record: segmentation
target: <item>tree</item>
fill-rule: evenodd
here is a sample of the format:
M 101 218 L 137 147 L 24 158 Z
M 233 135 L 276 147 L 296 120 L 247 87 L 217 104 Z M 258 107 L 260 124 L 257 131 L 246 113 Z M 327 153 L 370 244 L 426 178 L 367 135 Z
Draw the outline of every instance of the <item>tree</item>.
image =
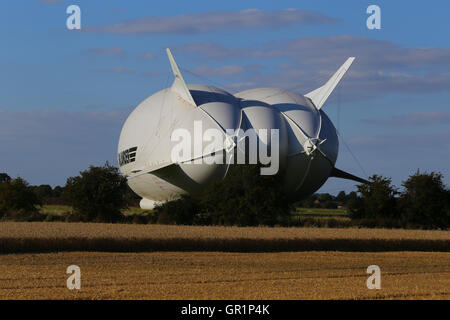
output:
M 333 197 L 328 193 L 323 193 L 319 195 L 319 201 L 323 202 L 332 201 L 333 201 Z
M 288 221 L 290 213 L 290 206 L 286 193 L 283 189 L 280 176 L 276 175 L 260 175 L 260 167 L 257 165 L 236 165 L 225 179 L 212 184 L 203 192 L 201 199 L 201 206 L 207 216 L 211 218 L 211 224 L 248 226 L 284 224 Z
M 64 189 L 64 188 L 60 186 L 55 186 L 57 187 L 53 188 L 52 192 L 52 196 L 55 198 L 60 198 L 62 196 Z
M 345 192 L 346 191 L 340 191 L 336 197 L 336 201 L 343 203 L 346 201 L 347 196 Z
M 297 201 L 294 203 L 293 204 L 294 207 L 311 208 L 315 206 L 315 200 L 317 200 L 318 196 L 315 194 L 308 196 L 301 199 L 302 200 Z
M 178 200 L 164 203 L 156 208 L 159 215 L 158 221 L 162 223 L 231 225 L 246 226 L 286 224 L 290 214 L 290 205 L 278 176 L 260 176 L 260 167 L 256 165 L 235 165 L 225 179 L 221 179 L 211 183 L 201 193 L 191 196 L 185 196 Z
M 418 170 L 415 174 L 410 176 L 409 179 L 403 182 L 404 190 L 401 194 L 400 201 L 400 206 L 403 219 L 409 223 L 429 227 L 449 228 L 450 222 L 450 204 L 449 197 L 450 191 L 446 189 L 442 180 L 442 174 L 433 172 L 429 173 L 420 173 Z
M 395 219 L 399 217 L 397 208 L 396 199 L 395 197 L 398 193 L 395 187 L 391 183 L 391 179 L 383 177 L 379 175 L 372 175 L 369 179 L 369 184 L 362 184 L 357 186 L 359 192 L 361 196 L 356 199 L 349 202 L 348 207 L 351 217 L 359 219 L 364 218 L 374 219 L 379 218 L 386 218 Z
M 68 204 L 72 206 L 77 214 L 88 221 L 97 221 L 116 222 L 122 218 L 121 209 L 125 208 L 127 204 L 126 196 L 127 188 L 126 178 L 120 175 L 117 168 L 109 165 L 108 162 L 102 167 L 91 166 L 88 170 L 81 172 L 79 176 L 68 178 L 63 194 Z
M 196 223 L 196 216 L 200 209 L 198 202 L 195 199 L 188 195 L 184 195 L 179 199 L 167 202 L 156 206 L 155 209 L 158 217 L 157 222 L 161 224 L 170 224 L 187 225 L 191 225 Z
M 41 202 L 45 202 L 45 200 L 52 197 L 53 193 L 53 191 L 50 185 L 42 185 L 38 186 L 34 186 L 32 187 L 33 191 L 38 198 Z
M 334 197 L 328 193 L 323 193 L 319 195 L 320 207 L 322 208 L 333 209 L 337 208 L 337 205 L 335 201 L 334 202 Z
M 352 191 L 346 196 L 345 203 L 348 203 L 349 201 L 353 201 L 357 199 L 358 197 L 357 193 L 354 191 Z
M 26 181 L 20 177 L 9 181 L 0 182 L 0 216 L 5 216 L 13 218 L 25 218 L 37 214 L 38 210 L 35 206 L 41 204 L 37 196 L 34 194 L 32 189 Z
M 0 173 L 0 183 L 5 182 L 10 182 L 11 180 L 10 176 L 8 174 L 4 173 Z

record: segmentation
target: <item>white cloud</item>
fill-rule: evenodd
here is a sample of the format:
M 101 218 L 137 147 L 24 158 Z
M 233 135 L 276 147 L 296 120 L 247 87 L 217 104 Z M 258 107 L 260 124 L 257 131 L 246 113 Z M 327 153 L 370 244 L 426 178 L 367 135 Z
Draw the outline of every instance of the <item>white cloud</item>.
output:
M 265 72 L 258 74 L 244 73 L 236 78 L 236 83 L 228 85 L 240 89 L 247 89 L 246 83 L 250 83 L 254 86 L 269 86 L 295 90 L 301 93 L 306 93 L 323 84 L 349 56 L 355 56 L 356 60 L 343 80 L 342 84 L 345 88 L 342 96 L 342 100 L 376 97 L 389 93 L 423 93 L 445 91 L 450 90 L 450 48 L 407 48 L 390 41 L 371 39 L 366 37 L 346 35 L 337 35 L 329 37 L 318 37 L 300 38 L 287 41 L 273 41 L 249 47 L 228 48 L 218 43 L 210 42 L 191 43 L 175 48 L 185 53 L 201 58 L 220 60 L 249 58 L 255 61 L 264 60 L 260 65 L 268 65 L 267 60 L 274 59 L 278 60 L 283 59 L 276 70 Z
M 136 72 L 132 70 L 124 68 L 120 66 L 118 66 L 118 67 L 106 69 L 98 69 L 92 70 L 92 72 L 103 73 L 109 73 L 126 74 L 135 74 Z
M 155 59 L 156 57 L 156 55 L 150 52 L 146 52 L 146 53 L 136 56 L 141 59 Z
M 224 65 L 226 66 L 213 67 L 205 66 L 201 66 L 197 67 L 191 71 L 196 74 L 204 76 L 231 76 L 240 74 L 244 72 L 246 68 L 236 65 Z
M 206 33 L 221 30 L 256 29 L 259 28 L 289 26 L 297 24 L 306 24 L 310 25 L 321 24 L 328 24 L 337 22 L 338 20 L 317 12 L 306 10 L 290 9 L 267 11 L 262 11 L 258 9 L 248 9 L 240 11 L 220 11 L 186 14 L 164 17 L 148 17 L 124 21 L 116 24 L 100 26 L 90 26 L 83 28 L 88 32 L 122 34 L 189 34 Z

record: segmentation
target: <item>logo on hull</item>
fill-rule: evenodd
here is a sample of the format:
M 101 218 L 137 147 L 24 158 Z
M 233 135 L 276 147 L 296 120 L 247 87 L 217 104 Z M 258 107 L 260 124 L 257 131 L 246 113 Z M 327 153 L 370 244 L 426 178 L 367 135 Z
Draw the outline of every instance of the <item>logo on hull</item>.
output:
M 134 162 L 136 158 L 137 148 L 138 147 L 133 147 L 123 151 L 118 154 L 118 158 L 119 166 L 122 166 L 129 163 Z

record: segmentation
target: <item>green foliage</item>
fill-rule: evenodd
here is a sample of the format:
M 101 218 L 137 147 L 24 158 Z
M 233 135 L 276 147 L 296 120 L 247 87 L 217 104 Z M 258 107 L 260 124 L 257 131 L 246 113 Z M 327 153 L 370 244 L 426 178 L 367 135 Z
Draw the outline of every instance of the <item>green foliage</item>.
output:
M 210 185 L 203 193 L 200 202 L 206 216 L 210 217 L 212 224 L 245 226 L 266 225 L 272 226 L 278 224 L 283 224 L 288 220 L 290 212 L 289 202 L 283 189 L 279 176 L 275 175 L 260 175 L 260 166 L 254 165 L 236 165 L 224 181 L 218 181 Z
M 402 193 L 399 201 L 403 219 L 410 224 L 433 228 L 447 228 L 450 224 L 450 191 L 446 189 L 442 180 L 442 174 L 433 172 L 429 173 L 421 173 L 418 171 L 402 184 L 405 189 Z
M 200 212 L 200 207 L 198 202 L 190 196 L 186 195 L 179 199 L 167 202 L 163 204 L 156 206 L 155 210 L 158 216 L 157 223 L 164 224 L 191 225 L 198 221 L 196 219 L 197 214 Z
M 343 202 L 345 202 L 346 198 L 346 194 L 345 191 L 340 191 L 336 197 L 336 201 Z
M 333 196 L 327 193 L 321 194 L 314 194 L 306 197 L 294 203 L 294 207 L 312 208 L 335 209 L 341 206 L 347 206 L 349 202 L 354 201 L 357 197 L 357 193 L 353 191 L 348 194 L 345 193 L 345 191 L 340 191 L 336 197 Z
M 12 180 L 6 179 L 0 183 L 0 217 L 15 218 L 22 220 L 38 214 L 38 211 L 35 206 L 41 204 L 37 196 L 34 194 L 32 189 L 26 181 L 20 177 Z
M 124 195 L 125 198 L 128 206 L 137 207 L 139 207 L 139 202 L 140 204 L 141 197 L 136 194 L 130 187 L 127 187 L 127 188 Z
M 328 201 L 333 201 L 333 197 L 328 193 L 323 193 L 319 195 L 319 201 L 323 202 Z
M 42 203 L 44 203 L 46 199 L 51 198 L 53 195 L 53 191 L 50 185 L 41 185 L 39 186 L 33 186 L 32 189 L 34 193 Z
M 346 203 L 346 204 L 357 199 L 358 197 L 357 193 L 354 191 L 352 191 L 347 195 L 346 196 L 344 203 Z
M 219 180 L 212 183 L 200 194 L 193 196 L 185 196 L 178 200 L 165 203 L 156 208 L 160 223 L 229 225 L 246 226 L 286 224 L 289 218 L 290 212 L 289 203 L 278 177 L 260 175 L 260 168 L 256 165 L 236 165 L 224 180 Z
M 381 227 L 391 226 L 394 227 L 403 227 L 440 228 L 445 229 L 450 226 L 450 192 L 445 186 L 442 180 L 442 174 L 433 172 L 429 174 L 417 172 L 403 183 L 404 191 L 400 194 L 391 183 L 391 179 L 375 175 L 370 178 L 370 183 L 359 185 L 358 190 L 361 196 L 350 202 L 348 208 L 351 218 L 360 224 L 365 226 L 371 224 Z
M 349 214 L 352 219 L 359 219 L 364 218 L 368 219 L 383 218 L 395 219 L 399 217 L 395 197 L 398 193 L 394 186 L 391 183 L 391 179 L 383 177 L 379 175 L 372 175 L 369 179 L 370 183 L 358 185 L 358 191 L 361 196 L 349 202 L 348 206 Z
M 9 183 L 11 180 L 10 176 L 8 174 L 4 173 L 0 173 L 0 183 L 7 182 Z
M 337 203 L 334 197 L 328 193 L 323 193 L 319 195 L 319 206 L 322 208 L 332 209 L 336 209 L 337 207 Z
M 312 208 L 316 208 L 320 207 L 319 199 L 318 201 L 319 195 L 317 194 L 313 194 L 293 203 L 294 208 L 295 207 Z
M 52 196 L 55 198 L 60 198 L 62 196 L 64 189 L 63 187 L 57 186 L 52 190 Z
M 126 195 L 128 187 L 125 178 L 119 174 L 118 169 L 106 163 L 103 167 L 90 166 L 88 170 L 81 172 L 79 176 L 68 178 L 64 189 L 63 196 L 69 205 L 73 207 L 75 212 L 73 217 L 68 218 L 77 221 L 95 221 L 116 222 L 123 218 L 120 210 L 126 207 L 127 203 Z

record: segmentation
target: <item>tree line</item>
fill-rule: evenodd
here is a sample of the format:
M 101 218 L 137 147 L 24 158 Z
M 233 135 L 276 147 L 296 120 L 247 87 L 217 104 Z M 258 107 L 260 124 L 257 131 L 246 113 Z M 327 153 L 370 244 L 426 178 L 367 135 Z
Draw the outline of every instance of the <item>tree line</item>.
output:
M 392 223 L 402 227 L 414 227 L 447 229 L 450 225 L 450 191 L 443 182 L 443 174 L 435 172 L 427 173 L 417 171 L 402 183 L 403 189 L 401 192 L 397 187 L 393 185 L 391 179 L 378 175 L 374 175 L 370 177 L 370 183 L 357 186 L 360 196 L 348 203 L 348 210 L 352 219 L 370 219 L 377 221 Z
M 258 175 L 259 166 L 236 166 L 224 180 L 214 182 L 201 192 L 183 196 L 179 199 L 161 204 L 151 211 L 133 216 L 123 216 L 123 209 L 132 206 L 137 206 L 140 199 L 127 185 L 126 180 L 119 172 L 117 168 L 107 163 L 99 167 L 92 166 L 78 175 L 67 179 L 65 186 L 52 187 L 48 185 L 31 186 L 22 178 L 11 179 L 6 173 L 0 173 L 0 218 L 4 220 L 22 220 L 26 221 L 51 220 L 55 218 L 43 216 L 39 211 L 39 206 L 50 204 L 62 204 L 70 206 L 74 209 L 64 217 L 56 218 L 72 221 L 123 222 L 178 224 L 204 225 L 271 226 L 293 226 L 293 208 L 297 207 L 316 208 L 345 208 L 354 225 L 373 227 L 431 228 L 448 229 L 450 224 L 450 190 L 446 188 L 441 173 L 416 172 L 403 182 L 401 192 L 389 178 L 378 175 L 369 176 L 369 183 L 357 185 L 357 190 L 346 194 L 343 190 L 335 196 L 325 193 L 312 195 L 300 201 L 293 202 L 286 197 L 279 177 Z
M 20 177 L 13 179 L 6 173 L 0 173 L 0 219 L 5 220 L 32 221 L 48 220 L 81 221 L 112 222 L 120 222 L 124 218 L 121 210 L 129 206 L 137 206 L 140 198 L 127 186 L 126 179 L 119 173 L 118 169 L 107 162 L 103 167 L 90 166 L 87 170 L 80 172 L 80 175 L 68 178 L 64 187 L 58 186 L 53 188 L 49 185 L 32 186 L 27 181 Z M 64 205 L 71 206 L 73 210 L 65 215 L 60 217 L 56 216 L 48 217 L 40 213 L 39 207 L 44 205 Z

